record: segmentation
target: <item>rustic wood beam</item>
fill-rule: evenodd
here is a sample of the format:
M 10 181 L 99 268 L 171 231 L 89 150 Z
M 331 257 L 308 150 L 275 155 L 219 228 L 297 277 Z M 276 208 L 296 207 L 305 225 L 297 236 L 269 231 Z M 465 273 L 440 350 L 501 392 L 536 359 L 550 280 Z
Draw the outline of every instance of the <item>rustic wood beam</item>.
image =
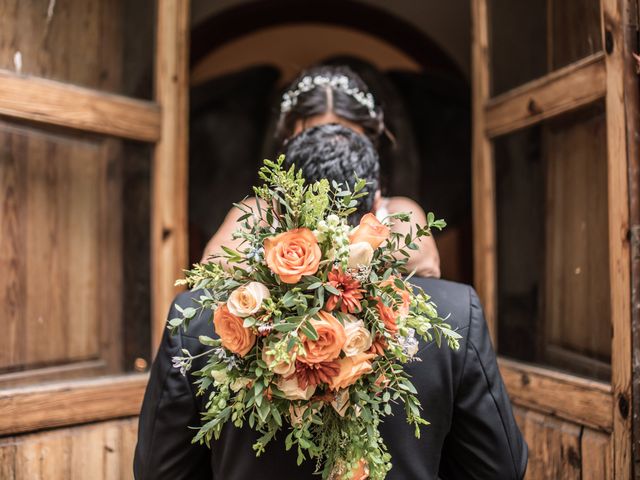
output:
M 486 134 L 484 106 L 489 97 L 489 60 L 487 0 L 472 0 L 472 60 L 473 64 L 472 91 L 473 124 L 472 129 L 472 184 L 474 245 L 474 285 L 483 304 L 486 318 L 494 345 L 497 346 L 497 328 L 496 323 L 497 301 L 496 278 L 496 231 L 495 192 L 493 146 Z
M 629 235 L 629 187 L 627 142 L 637 142 L 636 138 L 627 138 L 625 95 L 625 73 L 632 69 L 634 60 L 624 38 L 629 13 L 623 6 L 623 0 L 601 0 L 603 43 L 605 49 L 606 79 L 606 100 L 608 188 L 608 220 L 611 322 L 612 326 L 612 375 L 613 403 L 612 407 L 613 423 L 614 478 L 632 478 L 632 352 L 631 311 L 631 263 Z
M 6 389 L 0 390 L 0 435 L 5 435 L 102 420 L 138 415 L 148 378 L 146 373 L 113 377 L 101 377 L 97 379 L 55 383 L 47 386 L 30 386 L 22 388 Z
M 187 267 L 188 258 L 187 243 L 188 118 L 188 103 L 189 85 L 188 76 L 189 0 L 164 0 L 157 3 L 156 68 L 156 101 L 162 107 L 161 137 L 154 150 L 152 190 L 151 262 L 152 302 L 152 347 L 154 352 L 160 341 L 166 320 L 166 314 L 173 298 L 178 291 L 174 286 L 175 280 L 182 275 L 182 270 Z
M 160 109 L 155 103 L 97 91 L 41 78 L 20 75 L 4 70 L 0 70 L 0 115 L 49 125 L 53 125 L 129 139 L 151 142 L 157 141 L 160 136 Z
M 611 431 L 613 427 L 612 408 L 613 402 L 610 386 L 601 382 L 593 381 L 543 368 L 523 364 L 518 362 L 502 358 L 499 361 L 499 367 L 512 402 L 517 405 L 557 416 L 561 418 L 602 430 Z
M 540 79 L 534 80 L 487 101 L 485 105 L 486 121 L 486 135 L 492 138 L 509 133 L 589 104 L 605 97 L 606 91 L 606 77 L 604 53 L 600 52 L 549 74 Z

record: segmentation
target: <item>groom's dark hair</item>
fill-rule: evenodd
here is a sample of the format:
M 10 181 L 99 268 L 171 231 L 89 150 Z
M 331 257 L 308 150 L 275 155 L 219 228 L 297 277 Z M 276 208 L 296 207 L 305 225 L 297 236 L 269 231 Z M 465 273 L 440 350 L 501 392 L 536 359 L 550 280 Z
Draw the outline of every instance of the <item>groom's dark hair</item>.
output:
M 330 182 L 335 181 L 340 184 L 347 183 L 352 190 L 357 177 L 367 181 L 367 195 L 359 199 L 357 210 L 349 219 L 350 223 L 354 224 L 358 223 L 361 217 L 372 210 L 376 191 L 379 189 L 379 159 L 375 148 L 368 138 L 346 127 L 336 124 L 326 124 L 307 129 L 290 139 L 285 148 L 285 165 L 288 167 L 293 164 L 302 171 L 304 178 L 310 183 L 324 178 Z

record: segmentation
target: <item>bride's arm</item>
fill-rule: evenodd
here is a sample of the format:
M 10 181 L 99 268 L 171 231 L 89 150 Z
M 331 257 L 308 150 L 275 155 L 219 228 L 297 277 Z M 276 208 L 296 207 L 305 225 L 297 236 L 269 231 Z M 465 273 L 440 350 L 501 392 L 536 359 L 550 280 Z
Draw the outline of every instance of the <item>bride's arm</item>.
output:
M 407 250 L 410 255 L 407 266 L 408 271 L 416 270 L 416 275 L 424 277 L 440 277 L 440 259 L 438 250 L 432 235 L 418 241 L 418 250 Z M 409 212 L 411 215 L 411 222 L 395 222 L 392 226 L 392 231 L 404 234 L 409 233 L 410 228 L 416 224 L 425 225 L 427 222 L 424 210 L 414 201 L 406 197 L 390 197 L 388 201 L 387 207 L 390 214 L 402 212 Z
M 232 235 L 239 227 L 238 220 L 244 213 L 240 209 L 233 207 L 226 216 L 222 224 L 217 231 L 208 242 L 202 256 L 201 262 L 206 262 L 210 261 L 210 256 L 214 254 L 223 254 L 221 246 L 230 247 L 228 248 L 236 249 L 242 241 L 241 239 L 233 239 Z M 256 211 L 256 197 L 251 197 L 241 202 Z M 216 261 L 224 266 L 226 265 L 223 258 L 218 258 Z M 264 205 L 264 203 L 261 199 L 259 204 Z

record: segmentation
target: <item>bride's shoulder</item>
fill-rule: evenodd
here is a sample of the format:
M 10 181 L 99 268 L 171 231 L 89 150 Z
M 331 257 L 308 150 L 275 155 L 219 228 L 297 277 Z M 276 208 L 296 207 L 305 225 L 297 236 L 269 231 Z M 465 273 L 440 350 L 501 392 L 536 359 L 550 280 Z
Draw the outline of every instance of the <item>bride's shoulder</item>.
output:
M 399 196 L 392 197 L 387 197 L 383 198 L 383 202 L 385 202 L 387 210 L 390 214 L 402 212 L 411 212 L 413 217 L 419 216 L 424 217 L 425 213 L 421 206 L 415 201 L 407 197 Z

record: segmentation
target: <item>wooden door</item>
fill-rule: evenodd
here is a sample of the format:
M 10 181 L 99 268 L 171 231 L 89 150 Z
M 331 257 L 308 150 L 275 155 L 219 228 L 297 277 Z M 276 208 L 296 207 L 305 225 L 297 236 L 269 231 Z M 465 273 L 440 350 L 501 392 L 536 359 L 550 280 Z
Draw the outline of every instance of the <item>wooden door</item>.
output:
M 601 479 L 627 479 L 632 474 L 631 409 L 632 372 L 628 160 L 638 139 L 629 134 L 636 110 L 627 100 L 637 98 L 631 53 L 636 35 L 635 0 L 553 0 L 526 2 L 507 0 L 472 0 L 473 34 L 473 187 L 475 284 L 484 303 L 487 318 L 500 358 L 499 362 L 520 426 L 530 447 L 528 479 L 586 478 Z
M 145 372 L 163 329 L 166 312 L 175 293 L 173 283 L 186 265 L 186 152 L 189 1 L 181 0 L 104 1 L 100 0 L 0 0 L 0 291 L 0 331 L 4 340 L 0 355 L 0 479 L 131 478 L 138 411 L 147 379 Z

